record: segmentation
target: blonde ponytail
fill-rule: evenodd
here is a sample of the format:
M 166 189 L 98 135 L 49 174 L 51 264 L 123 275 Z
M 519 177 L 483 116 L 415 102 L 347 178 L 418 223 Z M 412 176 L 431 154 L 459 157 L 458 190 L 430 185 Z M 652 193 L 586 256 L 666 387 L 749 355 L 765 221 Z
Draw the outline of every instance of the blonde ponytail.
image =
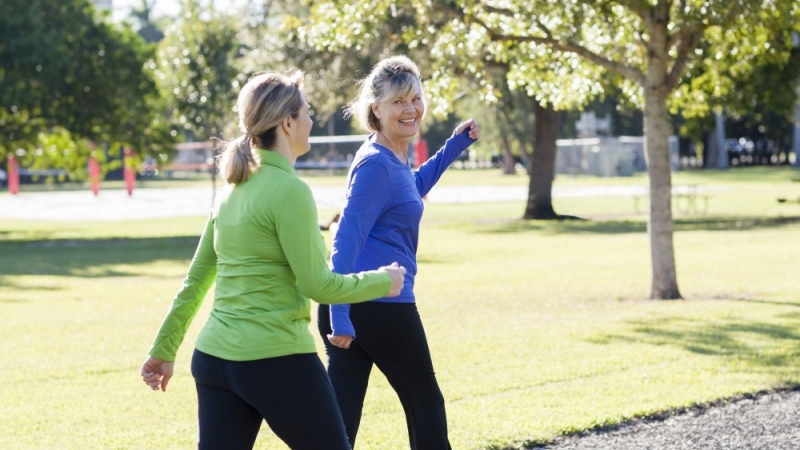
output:
M 255 169 L 259 167 L 260 162 L 257 156 L 252 151 L 250 144 L 250 139 L 247 135 L 243 135 L 235 140 L 228 143 L 224 151 L 218 161 L 218 170 L 227 183 L 232 184 L 239 184 L 247 181 Z
M 218 171 L 229 184 L 238 184 L 246 182 L 253 173 L 260 165 L 259 153 L 253 151 L 252 146 L 262 149 L 268 150 L 275 144 L 276 128 L 280 122 L 288 116 L 296 117 L 305 101 L 300 89 L 304 78 L 302 72 L 295 71 L 289 75 L 270 73 L 259 74 L 251 78 L 242 89 L 237 100 L 237 107 L 239 118 L 239 129 L 243 132 L 242 136 L 228 143 L 218 161 Z

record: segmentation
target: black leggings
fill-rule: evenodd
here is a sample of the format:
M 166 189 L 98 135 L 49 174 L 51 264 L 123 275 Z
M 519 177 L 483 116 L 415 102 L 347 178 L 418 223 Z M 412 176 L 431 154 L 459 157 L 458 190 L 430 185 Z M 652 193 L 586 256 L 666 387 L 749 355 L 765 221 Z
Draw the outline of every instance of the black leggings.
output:
M 406 417 L 411 450 L 450 450 L 444 400 L 435 376 L 426 337 L 416 305 L 412 303 L 368 302 L 351 305 L 350 316 L 357 334 L 349 349 L 343 349 L 333 346 L 325 337 L 330 333 L 329 306 L 320 304 L 318 316 L 318 328 L 323 339 L 328 357 L 328 371 L 344 421 L 350 443 L 354 446 L 361 418 L 363 404 L 373 363 L 383 373 L 398 395 Z
M 262 419 L 266 421 L 273 432 L 293 450 L 350 450 L 342 421 L 328 377 L 321 362 L 316 354 L 300 354 L 242 362 L 224 360 L 195 350 L 192 360 L 192 373 L 195 379 L 198 399 L 199 431 L 198 450 L 227 450 L 252 449 L 259 431 Z

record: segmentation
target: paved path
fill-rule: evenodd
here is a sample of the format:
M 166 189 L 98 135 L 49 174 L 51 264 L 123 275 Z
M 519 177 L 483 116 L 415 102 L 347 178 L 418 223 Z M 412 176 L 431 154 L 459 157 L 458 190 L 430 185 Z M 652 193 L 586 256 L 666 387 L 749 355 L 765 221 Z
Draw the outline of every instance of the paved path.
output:
M 211 207 L 214 190 L 210 186 L 185 188 L 138 188 L 130 198 L 123 189 L 102 190 L 96 198 L 90 191 L 22 192 L 15 196 L 0 194 L 0 219 L 14 219 L 68 221 L 90 220 L 95 221 L 107 221 L 187 216 L 205 216 Z M 501 201 L 524 201 L 527 197 L 527 186 L 488 186 L 468 187 L 438 186 L 427 197 L 428 201 L 436 203 L 455 203 Z M 553 188 L 553 197 L 596 196 L 622 195 L 629 196 L 644 192 L 642 186 L 588 187 Z M 344 198 L 344 189 L 339 187 L 311 187 L 319 208 L 336 208 L 342 205 Z
M 567 438 L 557 444 L 538 448 L 549 450 L 800 450 L 800 391 L 785 391 L 759 395 L 752 398 L 745 398 L 707 409 L 696 409 L 658 421 L 641 421 L 621 426 L 614 430 Z

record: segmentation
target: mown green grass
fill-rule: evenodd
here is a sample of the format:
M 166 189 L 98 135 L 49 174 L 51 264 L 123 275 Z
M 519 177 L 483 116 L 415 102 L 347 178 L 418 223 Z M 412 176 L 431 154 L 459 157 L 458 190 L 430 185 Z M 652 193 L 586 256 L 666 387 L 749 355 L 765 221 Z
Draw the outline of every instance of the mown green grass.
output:
M 781 170 L 676 173 L 675 183 L 707 186 L 709 210 L 676 214 L 675 248 L 682 301 L 647 301 L 650 280 L 649 247 L 644 213 L 636 211 L 631 197 L 555 198 L 556 211 L 589 219 L 554 222 L 519 222 L 524 205 L 514 202 L 475 204 L 426 204 L 419 253 L 418 299 L 442 389 L 446 399 L 453 449 L 517 448 L 563 434 L 745 393 L 797 385 L 800 381 L 800 299 L 797 294 L 800 203 L 778 203 L 776 197 L 800 199 L 800 183 L 792 181 L 798 172 Z M 150 392 L 137 373 L 171 297 L 180 285 L 205 217 L 175 219 L 94 224 L 3 221 L 0 225 L 0 350 L 4 356 L 0 363 L 0 436 L 6 449 L 120 449 L 193 448 L 196 437 L 196 400 L 188 365 L 194 337 L 203 324 L 210 302 L 200 312 L 179 355 L 177 373 L 166 394 Z M 383 377 L 376 370 L 368 396 L 357 448 L 386 450 L 408 448 L 401 406 Z M 524 177 L 503 177 L 492 171 L 449 171 L 441 182 L 451 184 L 527 183 Z M 646 184 L 646 179 L 557 178 L 556 185 Z M 256 448 L 285 449 L 265 427 Z

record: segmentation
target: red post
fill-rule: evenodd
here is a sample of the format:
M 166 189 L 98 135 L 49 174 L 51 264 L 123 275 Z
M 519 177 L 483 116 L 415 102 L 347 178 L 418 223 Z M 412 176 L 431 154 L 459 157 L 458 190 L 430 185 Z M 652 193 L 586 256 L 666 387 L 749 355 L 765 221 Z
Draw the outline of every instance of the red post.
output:
M 136 177 L 135 172 L 133 165 L 134 161 L 133 158 L 133 151 L 128 148 L 124 148 L 124 158 L 123 175 L 125 186 L 129 196 L 132 196 L 133 191 L 135 187 L 135 181 Z
M 100 184 L 100 169 L 98 161 L 94 157 L 90 157 L 89 162 L 89 174 L 91 185 L 91 190 L 96 197 L 99 194 Z
M 414 147 L 415 151 L 415 156 L 414 160 L 417 168 L 423 164 L 428 158 L 428 146 L 426 140 L 420 136 L 416 143 Z
M 17 195 L 19 191 L 19 164 L 17 160 L 14 155 L 10 154 L 8 156 L 8 188 L 11 195 Z
M 414 145 L 414 164 L 417 169 L 429 158 L 427 141 L 419 134 Z M 425 201 L 427 199 L 427 195 L 422 197 Z

